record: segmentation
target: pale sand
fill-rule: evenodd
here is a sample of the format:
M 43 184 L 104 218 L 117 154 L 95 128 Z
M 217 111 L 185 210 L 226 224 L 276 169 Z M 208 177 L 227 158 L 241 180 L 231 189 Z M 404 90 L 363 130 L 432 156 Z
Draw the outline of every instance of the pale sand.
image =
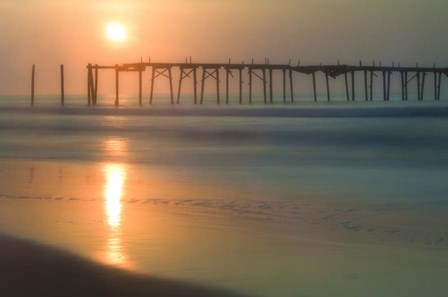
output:
M 96 263 L 57 249 L 28 241 L 21 240 L 0 234 L 0 295 L 6 297 L 28 297 L 39 296 L 54 297 L 59 296 L 72 297 L 89 296 L 96 297 L 153 296 L 162 297 L 213 296 L 239 296 L 228 292 L 207 289 L 178 282 L 150 277 L 102 266 Z

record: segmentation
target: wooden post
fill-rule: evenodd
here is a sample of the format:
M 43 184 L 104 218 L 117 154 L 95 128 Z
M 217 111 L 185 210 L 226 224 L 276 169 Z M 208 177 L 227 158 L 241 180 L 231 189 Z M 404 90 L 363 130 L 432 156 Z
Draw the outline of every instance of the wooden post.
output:
M 434 71 L 433 73 L 434 81 L 434 100 L 437 100 L 437 72 Z
M 94 106 L 96 105 L 95 100 L 95 92 L 94 77 L 93 66 L 91 66 L 89 70 L 89 82 L 91 98 L 91 105 Z
M 193 77 L 194 83 L 193 81 L 194 85 L 193 87 L 194 89 L 194 104 L 197 104 L 197 70 L 195 66 L 193 69 Z M 191 56 L 190 58 L 190 64 L 191 62 Z
M 368 95 L 368 74 L 366 70 L 364 72 L 364 80 L 365 96 L 365 101 L 368 101 L 369 100 Z
M 242 68 L 239 68 L 239 104 L 242 104 L 242 87 L 243 83 L 242 78 Z
M 352 87 L 352 101 L 355 101 L 355 94 L 356 96 L 355 91 L 355 71 L 353 71 L 352 70 L 351 75 L 352 83 L 351 81 Z
M 330 96 L 330 92 L 329 81 L 329 77 L 328 73 L 325 73 L 326 83 L 327 96 L 327 100 L 329 103 L 331 99 Z
M 417 89 L 418 101 L 422 100 L 421 99 L 420 95 L 421 93 L 421 84 L 420 71 L 417 71 Z
M 273 71 L 270 67 L 269 72 L 269 81 L 270 87 L 269 85 L 270 93 L 270 102 L 272 105 L 273 101 Z
M 115 65 L 115 70 L 116 78 L 115 76 L 116 93 L 115 106 L 118 107 L 119 105 L 119 66 L 117 65 Z
M 98 85 L 98 64 L 95 64 L 95 72 L 94 83 L 93 94 L 92 98 L 93 103 L 96 107 L 97 103 Z
M 405 101 L 409 100 L 408 99 L 408 72 L 406 71 L 404 76 L 405 84 L 404 86 L 405 90 Z
M 290 90 L 291 102 L 294 102 L 294 97 L 293 82 L 292 69 L 289 69 L 289 76 L 290 86 Z
M 139 106 L 142 106 L 142 68 L 139 68 Z M 140 67 L 142 67 L 141 65 Z
M 149 102 L 152 106 L 153 100 L 153 92 L 154 88 L 155 74 L 155 69 L 153 65 L 152 70 L 151 80 L 150 97 L 150 102 Z
M 370 71 L 370 101 L 373 101 L 373 80 L 374 72 L 372 71 Z
M 64 66 L 62 63 L 60 66 L 61 83 L 61 106 L 64 106 L 65 102 L 65 98 L 64 85 Z
M 203 104 L 204 88 L 205 83 L 205 79 L 206 71 L 204 67 L 203 66 L 202 82 L 201 89 L 201 93 L 200 104 Z
M 171 104 L 174 104 L 173 90 L 172 75 L 171 67 L 168 68 L 169 78 L 170 92 Z
M 263 77 L 263 86 L 264 102 L 266 105 L 267 101 L 267 92 L 266 87 L 267 89 L 266 83 L 267 85 L 266 74 L 266 69 L 264 68 L 262 69 Z
M 91 89 L 92 78 L 91 80 L 92 74 L 92 68 L 91 64 L 88 64 L 87 69 L 87 82 L 88 100 L 88 106 L 91 106 L 92 104 L 92 93 Z
M 386 78 L 386 73 L 383 69 L 382 73 L 383 79 L 383 100 L 386 101 L 387 101 L 386 88 L 387 88 L 386 83 L 387 83 Z
M 283 86 L 283 102 L 286 103 L 286 69 L 282 69 Z
M 217 68 L 215 69 L 216 73 L 216 79 L 217 95 L 217 103 L 219 106 L 220 102 L 220 87 L 219 72 L 219 68 Z
M 390 99 L 390 89 L 391 75 L 391 71 L 387 71 L 387 101 L 391 100 Z
M 438 87 L 437 94 L 437 100 L 440 100 L 441 85 L 442 73 L 442 72 L 439 72 L 438 83 L 437 89 Z
M 32 67 L 31 82 L 31 101 L 30 105 L 33 106 L 34 106 L 35 89 L 35 66 L 33 63 Z
M 249 104 L 253 103 L 252 102 L 252 68 L 249 68 Z
M 349 87 L 348 84 L 348 76 L 346 71 L 344 74 L 345 83 L 346 95 L 347 101 L 350 101 Z
M 227 67 L 226 69 L 226 104 L 229 104 L 229 71 L 230 71 Z
M 316 82 L 315 72 L 312 72 L 313 89 L 314 96 L 314 100 L 315 102 L 317 101 L 317 97 Z
M 177 104 L 181 103 L 180 102 L 180 95 L 181 91 L 182 83 L 184 76 L 184 68 L 181 67 L 180 70 L 180 78 L 178 87 L 177 100 Z M 186 60 L 187 62 L 187 57 Z
M 404 75 L 403 71 L 400 71 L 401 83 L 401 87 L 402 101 L 405 101 L 405 91 L 404 86 L 405 84 Z
M 421 88 L 421 92 L 420 99 L 423 100 L 424 100 L 424 94 L 425 80 L 427 73 L 425 72 L 423 72 L 422 81 Z

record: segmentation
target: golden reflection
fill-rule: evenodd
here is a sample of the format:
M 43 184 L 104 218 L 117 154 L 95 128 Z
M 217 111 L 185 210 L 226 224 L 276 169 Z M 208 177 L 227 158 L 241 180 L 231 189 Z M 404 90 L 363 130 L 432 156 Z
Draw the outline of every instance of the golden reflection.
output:
M 127 157 L 128 149 L 128 140 L 124 138 L 116 137 L 111 137 L 103 141 L 102 145 L 104 150 L 105 151 L 107 156 L 112 157 Z
M 126 174 L 125 170 L 123 165 L 111 164 L 107 164 L 104 169 L 106 176 L 106 183 L 104 191 L 105 199 L 105 204 L 107 219 L 109 226 L 113 229 L 120 227 L 121 221 L 121 212 L 122 208 L 121 201 L 123 189 L 123 186 Z
M 107 245 L 108 249 L 106 255 L 106 263 L 110 265 L 117 266 L 123 268 L 130 268 L 130 264 L 127 259 L 123 250 L 122 244 L 120 236 L 116 236 L 118 237 L 110 237 L 108 240 Z
M 128 269 L 132 268 L 124 249 L 122 242 L 122 235 L 121 231 L 122 219 L 122 198 L 124 190 L 124 186 L 127 174 L 126 165 L 109 163 L 104 166 L 103 170 L 105 175 L 104 197 L 105 199 L 105 213 L 107 218 L 107 222 L 110 230 L 105 257 L 103 259 L 107 264 Z

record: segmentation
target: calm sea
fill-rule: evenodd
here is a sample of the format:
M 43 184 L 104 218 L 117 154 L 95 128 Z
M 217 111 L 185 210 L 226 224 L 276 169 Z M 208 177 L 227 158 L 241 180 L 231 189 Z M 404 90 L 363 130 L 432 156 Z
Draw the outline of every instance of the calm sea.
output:
M 406 202 L 446 203 L 448 190 L 445 175 L 448 165 L 448 106 L 445 102 L 405 103 L 348 103 L 283 105 L 227 106 L 218 107 L 212 104 L 202 106 L 184 105 L 172 106 L 166 105 L 137 107 L 128 102 L 128 106 L 117 108 L 106 106 L 87 108 L 79 98 L 71 99 L 65 108 L 57 108 L 57 98 L 39 98 L 34 108 L 27 107 L 27 98 L 3 98 L 0 104 L 0 159 L 67 160 L 77 162 L 123 162 L 142 165 L 160 165 L 200 172 L 209 179 L 221 180 L 227 176 L 238 176 L 238 182 L 265 181 L 261 186 L 291 193 L 304 192 L 319 193 L 322 197 L 336 195 L 340 197 Z M 122 146 L 120 153 L 112 154 L 103 148 L 105 139 Z

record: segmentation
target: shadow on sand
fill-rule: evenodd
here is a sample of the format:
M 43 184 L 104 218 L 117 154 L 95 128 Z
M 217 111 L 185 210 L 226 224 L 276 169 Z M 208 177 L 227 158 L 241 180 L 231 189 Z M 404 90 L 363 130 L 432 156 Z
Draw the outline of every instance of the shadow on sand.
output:
M 235 297 L 242 296 L 228 292 L 203 288 L 196 286 L 178 282 L 135 274 L 103 266 L 63 251 L 28 241 L 14 238 L 4 235 L 0 235 L 0 295 L 7 297 L 35 296 L 94 297 L 122 297 L 126 296 L 133 297 L 147 296 L 162 297 L 182 297 L 186 296 L 205 297 Z

